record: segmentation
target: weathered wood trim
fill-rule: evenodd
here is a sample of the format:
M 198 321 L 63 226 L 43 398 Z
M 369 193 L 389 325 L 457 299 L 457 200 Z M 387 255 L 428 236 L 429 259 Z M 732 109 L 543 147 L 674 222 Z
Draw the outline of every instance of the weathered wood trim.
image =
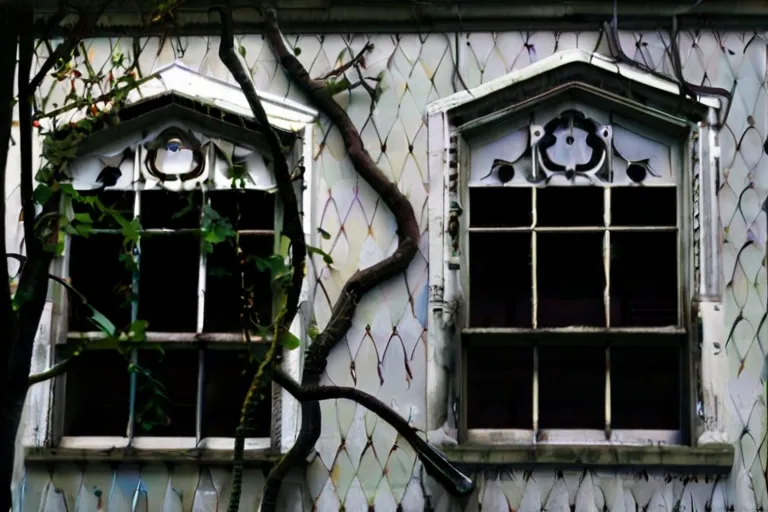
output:
M 709 445 L 705 447 L 695 447 L 666 445 L 591 445 L 587 446 L 569 445 L 549 445 L 542 444 L 534 446 L 517 445 L 499 446 L 464 445 L 445 447 L 443 451 L 447 458 L 459 468 L 470 466 L 478 468 L 504 466 L 550 465 L 566 467 L 575 466 L 582 468 L 590 466 L 634 468 L 639 469 L 662 468 L 707 473 L 730 473 L 733 464 L 735 451 L 733 444 Z
M 594 0 L 554 1 L 534 2 L 490 0 L 431 2 L 414 3 L 406 0 L 377 0 L 368 2 L 344 0 L 294 0 L 289 2 L 281 1 L 277 9 L 283 31 L 287 33 L 347 33 L 489 31 L 516 30 L 599 30 L 600 24 L 613 16 L 613 2 Z M 710 27 L 721 30 L 756 29 L 768 26 L 768 14 L 761 0 L 745 0 L 738 2 L 712 0 L 697 3 L 677 0 L 644 2 L 633 0 L 619 2 L 618 14 L 621 29 L 631 30 L 669 28 L 673 14 L 678 16 L 678 26 L 683 29 Z M 209 2 L 201 0 L 188 0 L 175 11 L 174 29 L 187 35 L 219 35 L 219 26 L 217 17 L 208 13 Z M 99 36 L 118 36 L 140 34 L 156 36 L 154 28 L 138 29 L 142 21 L 134 6 L 117 2 L 111 6 L 95 33 Z M 235 0 L 233 12 L 235 33 L 263 33 L 264 27 L 252 0 Z M 48 16 L 57 9 L 56 0 L 40 0 L 36 6 L 40 16 Z

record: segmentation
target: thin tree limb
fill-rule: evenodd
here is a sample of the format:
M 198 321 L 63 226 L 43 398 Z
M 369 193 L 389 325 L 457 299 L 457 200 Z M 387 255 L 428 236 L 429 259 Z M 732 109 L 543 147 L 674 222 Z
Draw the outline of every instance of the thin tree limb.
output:
M 86 36 L 89 31 L 99 18 L 111 0 L 99 1 L 97 8 L 77 13 L 79 17 L 73 28 L 69 31 L 70 35 L 56 47 L 54 51 L 42 64 L 33 78 L 29 82 L 29 88 L 33 91 L 37 89 L 45 79 L 47 75 L 60 60 L 64 61 L 68 61 L 70 55 L 81 39 Z
M 33 385 L 53 378 L 63 374 L 69 370 L 74 364 L 76 356 L 73 356 L 57 363 L 48 369 L 36 374 L 30 375 L 28 378 L 28 387 Z
M 12 102 L 14 87 L 13 83 L 16 66 L 16 46 L 18 26 L 15 22 L 14 2 L 0 3 L 0 199 L 2 199 L 2 222 L 0 222 L 0 240 L 4 254 L 6 239 L 5 205 L 6 201 L 6 174 L 7 162 L 10 146 L 13 106 Z M 14 332 L 15 318 L 12 308 L 10 286 L 10 277 L 7 265 L 3 259 L 0 269 L 0 341 L 0 361 L 4 362 L 9 348 L 10 333 Z M 6 370 L 4 363 L 0 363 L 0 387 L 6 382 Z M 0 399 L 4 391 L 0 388 Z
M 56 282 L 66 288 L 70 292 L 77 296 L 84 305 L 88 303 L 87 298 L 79 291 L 63 278 L 49 273 L 48 278 Z M 16 253 L 6 253 L 6 258 L 17 260 L 20 264 L 19 274 L 23 271 L 25 263 L 29 260 L 26 256 Z
M 357 68 L 363 59 L 365 54 L 373 50 L 374 46 L 372 43 L 368 42 L 359 53 L 355 55 L 351 60 L 332 70 L 321 77 L 315 79 L 318 80 L 326 80 L 329 78 L 341 75 L 353 66 Z
M 325 329 L 313 342 L 307 350 L 301 385 L 308 387 L 317 386 L 327 364 L 327 358 L 331 350 L 343 337 L 349 329 L 358 302 L 370 289 L 399 274 L 407 268 L 417 251 L 420 232 L 412 206 L 408 200 L 378 167 L 365 148 L 359 132 L 344 109 L 334 99 L 328 82 L 312 79 L 306 70 L 286 44 L 280 30 L 275 9 L 266 5 L 262 10 L 265 25 L 265 36 L 283 69 L 308 95 L 321 112 L 339 129 L 349 156 L 357 172 L 379 195 L 392 212 L 396 220 L 399 242 L 394 254 L 368 268 L 356 272 L 345 284 L 332 310 L 331 317 Z M 301 462 L 310 453 L 320 436 L 321 422 L 321 413 L 318 401 L 307 401 L 302 403 L 302 420 L 299 435 L 293 447 L 270 471 L 263 494 L 262 512 L 275 512 L 277 505 L 277 499 L 282 481 L 291 469 Z
M 221 19 L 221 36 L 219 48 L 219 57 L 233 76 L 245 95 L 255 119 L 263 128 L 272 157 L 272 164 L 279 196 L 284 207 L 283 232 L 291 241 L 291 262 L 293 269 L 291 280 L 285 299 L 285 305 L 278 313 L 274 337 L 266 354 L 260 363 L 244 401 L 240 423 L 236 431 L 233 461 L 232 489 L 228 508 L 229 512 L 238 512 L 242 487 L 244 440 L 253 427 L 255 407 L 267 386 L 271 383 L 273 373 L 279 365 L 281 348 L 279 340 L 283 331 L 288 329 L 298 310 L 299 298 L 304 278 L 304 267 L 306 256 L 306 248 L 303 230 L 300 219 L 298 204 L 289 166 L 284 154 L 281 142 L 271 125 L 251 79 L 235 50 L 233 24 L 231 10 L 215 7 Z
M 32 107 L 34 100 L 33 94 L 36 88 L 29 81 L 34 50 L 33 2 L 23 2 L 20 14 L 17 20 L 20 26 L 18 51 L 19 55 L 18 68 L 18 92 L 20 167 L 20 187 L 22 208 L 24 237 L 28 255 L 36 255 L 42 247 L 35 234 L 35 203 L 33 195 L 32 130 Z
M 373 412 L 390 425 L 413 447 L 429 475 L 437 480 L 448 489 L 456 489 L 455 495 L 461 497 L 469 496 L 474 491 L 474 484 L 470 479 L 455 468 L 451 464 L 439 451 L 419 436 L 418 431 L 409 424 L 403 417 L 377 398 L 356 388 L 333 386 L 322 386 L 306 387 L 302 386 L 289 376 L 279 370 L 274 373 L 274 381 L 280 385 L 300 402 L 336 399 L 346 399 L 351 400 L 363 406 Z

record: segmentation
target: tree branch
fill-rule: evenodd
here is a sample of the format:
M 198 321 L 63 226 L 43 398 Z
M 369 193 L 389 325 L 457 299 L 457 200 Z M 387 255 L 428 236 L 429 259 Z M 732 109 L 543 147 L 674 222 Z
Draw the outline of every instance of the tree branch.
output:
M 78 297 L 84 305 L 88 304 L 87 298 L 79 291 L 64 279 L 55 275 L 49 273 L 48 278 L 56 282 Z M 14 259 L 20 262 L 19 274 L 23 271 L 25 263 L 29 260 L 26 256 L 16 253 L 6 253 L 6 258 Z
M 244 401 L 240 423 L 236 431 L 233 467 L 232 488 L 228 510 L 232 512 L 238 511 L 242 486 L 244 439 L 253 426 L 255 407 L 267 386 L 271 383 L 273 374 L 279 363 L 282 348 L 279 343 L 283 331 L 288 329 L 298 310 L 298 304 L 304 277 L 306 250 L 303 228 L 300 221 L 298 204 L 289 166 L 284 154 L 281 142 L 271 124 L 251 79 L 235 50 L 233 25 L 231 10 L 216 7 L 211 9 L 217 11 L 221 19 L 221 36 L 219 48 L 219 57 L 233 76 L 245 95 L 255 119 L 263 128 L 271 154 L 275 180 L 284 211 L 283 232 L 291 241 L 291 255 L 292 273 L 291 282 L 286 294 L 284 307 L 280 309 L 275 320 L 276 327 L 273 339 L 267 352 L 254 376 Z
M 5 212 L 6 192 L 6 174 L 7 162 L 10 146 L 13 106 L 14 79 L 16 68 L 16 46 L 18 26 L 15 21 L 16 16 L 13 2 L 0 3 L 0 99 L 0 150 L 0 198 L 3 202 L 2 212 L 3 220 L 0 224 L 0 243 L 5 254 L 6 232 Z M 11 333 L 15 332 L 15 316 L 12 309 L 10 285 L 10 277 L 7 264 L 4 259 L 0 265 L 0 337 L 3 341 L 0 345 L 0 386 L 5 386 L 7 370 L 4 365 L 9 348 L 9 343 L 5 341 L 10 339 Z M 0 388 L 0 397 L 4 394 Z M 0 506 L 5 505 L 0 502 Z
M 36 374 L 30 375 L 28 379 L 28 386 L 30 386 L 50 379 L 63 374 L 73 366 L 77 356 L 73 356 L 57 363 L 48 369 Z
M 406 270 L 417 251 L 420 232 L 412 206 L 408 200 L 377 166 L 364 146 L 360 134 L 344 109 L 333 98 L 330 82 L 313 79 L 285 43 L 278 24 L 275 8 L 266 6 L 261 9 L 265 24 L 265 36 L 283 69 L 305 92 L 322 113 L 327 116 L 339 130 L 350 158 L 358 174 L 370 185 L 392 212 L 396 220 L 399 242 L 394 254 L 366 269 L 357 271 L 345 284 L 332 310 L 331 317 L 325 329 L 307 349 L 301 385 L 308 387 L 318 385 L 327 363 L 327 358 L 331 350 L 343 337 L 349 329 L 358 302 L 367 291 Z M 275 512 L 281 482 L 292 468 L 306 458 L 319 438 L 321 427 L 321 411 L 317 401 L 302 402 L 302 421 L 299 435 L 293 447 L 270 471 L 263 494 L 262 512 Z
M 20 160 L 20 186 L 25 244 L 29 255 L 36 255 L 42 247 L 37 239 L 34 228 L 35 220 L 35 203 L 33 195 L 32 128 L 32 111 L 34 99 L 34 92 L 37 86 L 29 82 L 34 49 L 34 43 L 33 2 L 24 2 L 17 22 L 20 26 L 18 50 L 19 54 L 18 75 L 19 136 Z
M 85 10 L 79 13 L 78 20 L 74 26 L 69 32 L 70 36 L 57 46 L 55 50 L 43 63 L 36 74 L 29 83 L 30 90 L 34 91 L 42 84 L 46 76 L 59 61 L 68 61 L 71 53 L 82 38 L 87 34 L 109 4 L 113 0 L 107 0 L 99 2 L 98 8 Z M 58 11 L 54 16 L 59 16 Z
M 368 42 L 358 54 L 354 56 L 351 60 L 332 70 L 321 77 L 314 79 L 321 81 L 327 80 L 329 78 L 338 76 L 342 74 L 352 67 L 358 68 L 363 59 L 365 54 L 373 50 L 374 46 L 372 43 Z
M 303 387 L 279 369 L 274 375 L 274 381 L 280 385 L 300 402 L 336 399 L 347 399 L 355 402 L 378 415 L 382 419 L 392 426 L 405 440 L 409 442 L 417 453 L 428 474 L 437 480 L 456 496 L 465 497 L 471 494 L 474 489 L 474 484 L 470 479 L 455 468 L 450 463 L 437 449 L 420 437 L 417 430 L 410 425 L 403 417 L 377 398 L 361 390 L 355 388 L 332 386 L 323 386 Z

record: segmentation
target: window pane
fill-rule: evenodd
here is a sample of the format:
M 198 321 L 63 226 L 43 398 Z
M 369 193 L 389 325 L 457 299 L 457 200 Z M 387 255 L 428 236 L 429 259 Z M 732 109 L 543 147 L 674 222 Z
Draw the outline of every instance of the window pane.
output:
M 106 209 L 115 210 L 118 215 L 128 220 L 133 219 L 134 203 L 135 194 L 133 192 L 115 191 L 80 191 L 79 193 L 82 197 L 86 197 L 98 196 L 99 200 Z M 96 206 L 81 202 L 73 201 L 72 205 L 75 213 L 88 213 L 93 221 L 93 228 L 98 229 L 121 229 L 120 224 L 115 220 L 113 215 L 102 213 L 100 209 Z
M 658 429 L 675 430 L 680 429 L 681 401 L 681 351 L 679 345 L 663 346 L 649 344 L 642 346 L 615 347 L 611 349 L 611 393 L 612 427 L 618 429 Z
M 470 233 L 470 299 L 470 326 L 475 327 L 532 327 L 532 292 L 531 277 L 530 234 L 508 233 Z
M 256 266 L 255 257 L 265 258 L 273 254 L 274 238 L 270 235 L 240 236 L 240 246 L 245 257 L 245 265 L 241 267 L 234 243 L 220 243 L 215 245 L 212 253 L 207 256 L 206 270 L 207 274 L 205 292 L 205 315 L 204 330 L 210 332 L 240 332 L 244 326 L 241 322 L 243 283 L 240 272 L 244 270 L 246 293 L 253 293 L 250 302 L 251 321 L 266 325 L 271 324 L 272 296 L 270 281 L 270 274 L 266 271 L 260 272 Z
M 502 188 L 481 187 L 477 188 L 470 188 L 470 226 L 475 227 L 528 227 L 532 225 L 532 189 L 528 187 L 508 187 Z
M 246 190 L 229 190 L 227 191 L 218 191 L 210 193 L 211 208 L 224 218 L 228 219 L 235 229 L 274 229 L 274 211 L 276 194 L 262 191 Z
M 605 425 L 604 415 L 605 403 L 605 349 L 600 346 L 547 345 L 539 347 L 539 426 L 543 429 L 603 429 Z
M 467 427 L 471 429 L 532 429 L 533 379 L 533 349 L 529 347 L 489 346 L 468 348 L 466 361 L 467 369 Z
M 141 205 L 141 224 L 144 229 L 164 228 L 169 229 L 193 229 L 199 227 L 202 202 L 202 195 L 200 191 L 184 192 L 175 192 L 163 190 L 151 190 L 142 192 L 140 197 Z
M 615 226 L 677 226 L 677 212 L 676 208 L 677 196 L 677 189 L 673 187 L 616 187 L 611 190 L 611 224 Z
M 87 238 L 72 236 L 70 240 L 70 258 L 69 271 L 72 286 L 85 296 L 87 300 L 119 328 L 126 328 L 130 322 L 130 311 L 132 292 L 131 286 L 132 276 L 120 258 L 124 254 L 128 255 L 123 247 L 124 236 L 118 235 L 92 235 Z M 97 331 L 100 329 L 90 322 L 90 310 L 82 306 L 75 296 L 69 295 L 70 314 L 69 331 Z
M 603 296 L 605 285 L 605 275 L 603 259 L 603 233 L 537 233 L 538 327 L 548 328 L 570 326 L 606 326 Z
M 92 350 L 81 353 L 76 360 L 76 370 L 70 371 L 66 374 L 66 385 L 63 436 L 126 436 L 129 417 L 129 384 L 128 361 L 115 350 Z
M 196 328 L 200 243 L 198 237 L 193 234 L 165 234 L 142 237 L 141 244 L 139 302 L 139 318 L 149 322 L 148 330 L 170 332 L 195 332 Z
M 604 226 L 604 191 L 603 187 L 581 186 L 569 186 L 563 187 L 551 186 L 537 189 L 536 209 L 537 213 L 537 225 L 549 227 L 594 226 Z
M 143 350 L 139 352 L 138 364 L 143 371 L 137 372 L 136 418 L 135 436 L 195 436 L 196 400 L 197 392 L 198 350 L 168 349 L 164 354 L 157 350 Z
M 677 266 L 678 268 L 677 237 L 676 232 L 660 232 L 650 233 L 612 232 L 611 237 L 611 325 L 615 327 L 634 326 L 659 326 L 678 325 L 677 303 L 678 299 Z
M 205 356 L 205 377 L 202 437 L 234 437 L 236 429 L 240 421 L 242 405 L 258 365 L 257 361 L 251 365 L 247 353 L 238 351 L 224 350 L 209 350 Z M 252 437 L 270 437 L 271 427 L 271 386 L 267 386 L 266 395 L 261 401 L 256 410 L 256 434 Z

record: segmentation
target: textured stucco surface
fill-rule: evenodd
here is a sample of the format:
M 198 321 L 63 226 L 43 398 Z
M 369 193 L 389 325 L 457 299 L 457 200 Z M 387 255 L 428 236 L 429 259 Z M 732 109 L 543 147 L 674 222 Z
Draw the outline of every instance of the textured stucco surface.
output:
M 678 43 L 687 81 L 730 89 L 736 84 L 734 98 L 720 141 L 722 147 L 720 200 L 726 311 L 727 352 L 729 361 L 728 404 L 729 435 L 737 447 L 733 471 L 727 480 L 657 472 L 639 473 L 533 470 L 473 475 L 478 483 L 477 493 L 465 503 L 456 503 L 422 472 L 412 449 L 385 423 L 349 401 L 323 402 L 322 435 L 307 468 L 306 484 L 286 482 L 283 493 L 284 510 L 357 511 L 487 510 L 556 511 L 712 510 L 757 511 L 768 507 L 765 376 L 761 377 L 768 346 L 765 319 L 768 295 L 765 260 L 766 216 L 760 209 L 768 191 L 768 161 L 762 149 L 768 129 L 766 94 L 766 40 L 761 33 L 682 33 Z M 337 96 L 359 128 L 370 154 L 411 200 L 422 231 L 420 250 L 406 273 L 371 291 L 360 303 L 352 329 L 331 355 L 325 380 L 340 385 L 356 386 L 383 400 L 424 430 L 426 401 L 428 265 L 427 202 L 428 193 L 426 104 L 518 69 L 554 52 L 574 47 L 607 54 L 607 44 L 599 32 L 535 32 L 354 36 L 289 36 L 288 41 L 300 50 L 299 58 L 314 76 L 328 72 L 346 48 L 356 52 L 370 39 L 376 48 L 366 59 L 368 75 L 384 72 L 385 92 L 372 112 L 368 95 L 361 88 Z M 318 326 L 323 327 L 345 280 L 357 269 L 368 266 L 394 251 L 396 240 L 394 218 L 367 184 L 356 176 L 337 131 L 323 118 L 315 127 L 314 173 L 317 200 L 312 222 L 332 235 L 321 244 L 334 258 L 330 268 L 317 258 L 311 268 L 319 279 L 311 294 Z M 139 488 L 138 510 L 226 510 L 229 471 L 188 466 L 114 467 L 93 463 L 28 467 L 21 477 L 16 493 L 18 510 L 96 510 L 95 486 L 103 491 L 108 511 L 131 511 L 134 492 Z M 233 83 L 217 54 L 218 37 L 170 39 L 158 50 L 158 39 L 147 40 L 140 67 L 145 74 L 176 59 L 206 74 Z M 259 34 L 240 37 L 256 88 L 306 103 L 306 98 L 290 83 Z M 621 32 L 621 42 L 626 54 L 660 72 L 671 74 L 666 33 L 651 31 L 640 33 Z M 242 510 L 255 510 L 263 479 L 260 469 L 246 475 Z M 5 219 L 12 229 L 6 244 L 18 247 L 18 210 L 11 199 Z M 96 61 L 110 59 L 110 40 L 92 41 Z M 130 53 L 130 39 L 118 42 L 125 53 Z M 14 173 L 9 173 L 9 193 L 14 194 Z

